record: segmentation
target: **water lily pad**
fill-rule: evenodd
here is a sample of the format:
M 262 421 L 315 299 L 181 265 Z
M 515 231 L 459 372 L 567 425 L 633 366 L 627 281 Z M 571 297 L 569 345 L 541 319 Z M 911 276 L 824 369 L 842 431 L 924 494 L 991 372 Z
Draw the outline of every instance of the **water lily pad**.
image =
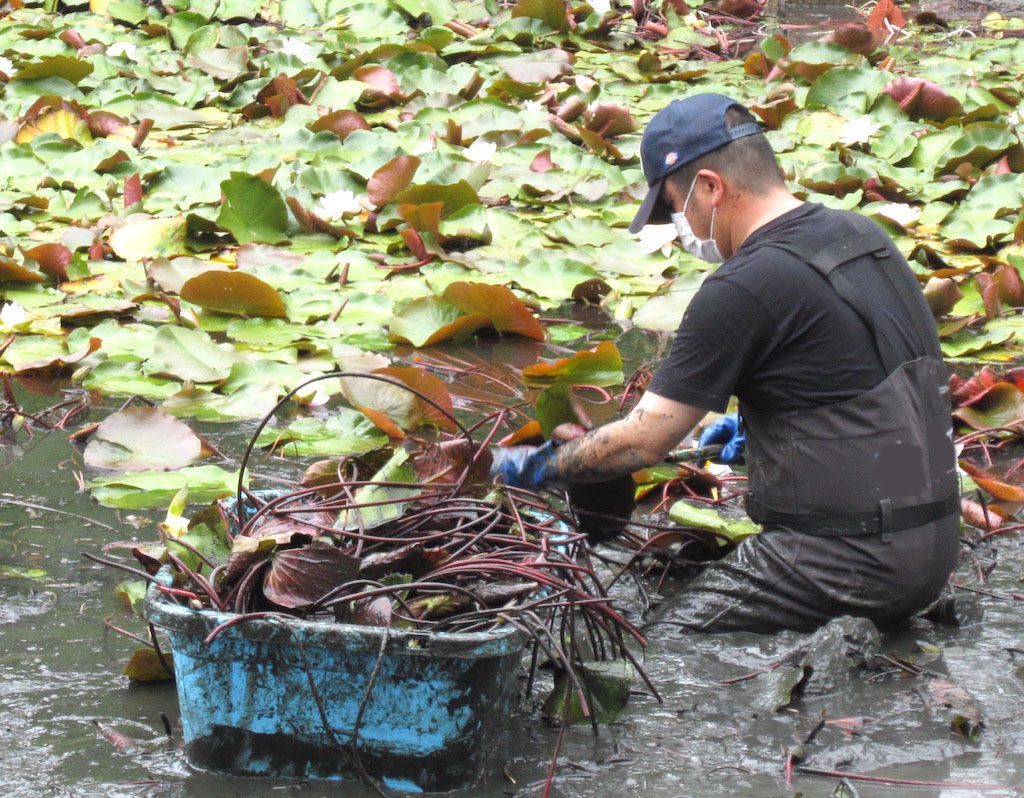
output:
M 115 254 L 127 261 L 136 261 L 151 257 L 176 255 L 184 251 L 186 234 L 185 219 L 179 216 L 164 218 L 156 218 L 131 221 L 115 230 L 110 237 L 110 245 Z
M 194 418 L 199 421 L 220 422 L 229 422 L 250 419 L 261 419 L 272 410 L 278 397 L 277 393 L 260 384 L 253 384 L 225 395 L 192 386 L 160 397 L 164 399 L 161 409 L 177 418 Z
M 492 327 L 498 331 L 513 333 L 537 340 L 545 340 L 543 328 L 537 319 L 515 295 L 505 286 L 480 283 L 456 282 L 449 285 L 443 293 L 443 299 L 453 305 L 466 314 L 486 316 Z
M 145 374 L 156 376 L 171 376 L 200 383 L 217 382 L 227 378 L 236 359 L 229 350 L 218 345 L 206 334 L 200 331 L 164 324 L 153 337 L 153 354 L 145 363 Z
M 540 363 L 523 369 L 523 384 L 529 387 L 546 387 L 554 385 L 590 385 L 605 387 L 620 384 L 624 379 L 621 354 L 615 344 L 605 340 L 592 349 L 582 351 L 570 357 L 557 360 L 550 363 Z
M 467 337 L 480 328 L 488 326 L 489 322 L 487 316 L 480 314 L 467 315 L 454 305 L 439 298 L 431 296 L 412 301 L 395 314 L 390 325 L 390 333 L 393 340 L 404 341 L 418 347 L 427 346 L 444 340 L 453 339 L 457 340 Z
M 210 270 L 189 279 L 180 287 L 181 298 L 207 309 L 231 315 L 248 317 L 281 318 L 287 314 L 280 295 L 275 289 L 255 276 L 239 271 Z
M 554 80 L 570 71 L 571 56 L 564 50 L 554 48 L 524 54 L 507 58 L 498 59 L 496 63 L 507 73 L 509 77 L 521 83 L 546 83 Z M 561 6 L 561 0 L 556 0 Z
M 409 455 L 404 449 L 396 449 L 391 458 L 373 476 L 370 481 L 380 483 L 409 483 L 412 487 L 406 488 L 399 485 L 383 484 L 372 484 L 359 488 L 354 495 L 354 504 L 367 506 L 342 512 L 334 525 L 340 529 L 368 529 L 398 518 L 403 514 L 406 505 L 402 500 L 418 495 L 421 491 L 416 485 L 416 473 L 408 463 Z
M 0 257 L 0 283 L 5 282 L 38 283 L 45 282 L 46 278 L 43 274 L 18 263 L 10 258 Z
M 279 192 L 260 177 L 240 172 L 232 172 L 230 179 L 221 183 L 221 190 L 225 198 L 217 219 L 217 224 L 229 231 L 240 244 L 252 242 L 275 243 L 288 238 L 288 212 L 287 207 Z
M 267 599 L 280 607 L 295 609 L 310 607 L 335 588 L 356 578 L 359 568 L 359 559 L 346 554 L 326 540 L 317 540 L 305 546 L 274 552 L 270 557 L 270 566 L 263 579 L 263 592 Z
M 88 483 L 92 497 L 102 505 L 122 509 L 141 509 L 166 507 L 183 486 L 188 489 L 190 499 L 197 503 L 206 503 L 235 494 L 237 487 L 238 474 L 212 465 L 187 467 L 174 471 L 143 471 L 94 479 Z
M 256 441 L 257 446 L 271 447 L 276 454 L 289 456 L 328 455 L 355 455 L 375 450 L 387 445 L 388 439 L 363 413 L 347 408 L 336 409 L 326 420 L 309 417 L 297 419 L 283 429 L 268 427 L 262 430 Z
M 669 516 L 674 522 L 683 526 L 694 527 L 712 530 L 728 539 L 732 543 L 737 543 L 745 538 L 760 532 L 760 527 L 749 519 L 728 519 L 722 516 L 715 510 L 709 507 L 698 507 L 684 501 L 678 501 L 669 510 Z
M 60 77 L 74 85 L 93 72 L 94 66 L 87 61 L 69 56 L 56 55 L 25 65 L 16 72 L 12 79 L 21 81 L 36 80 L 53 77 Z
M 342 380 L 342 391 L 350 403 L 373 421 L 381 430 L 394 437 L 403 437 L 403 430 L 412 430 L 423 424 L 430 424 L 453 432 L 455 427 L 449 417 L 453 414 L 452 401 L 443 381 L 421 369 L 408 367 L 388 367 L 375 370 L 371 373 L 394 380 L 415 390 L 437 403 L 445 412 L 440 411 L 415 393 L 398 385 L 374 379 L 355 377 L 347 377 Z
M 377 169 L 369 179 L 367 185 L 370 200 L 376 208 L 380 208 L 389 203 L 410 184 L 421 162 L 418 157 L 409 155 L 399 155 Z
M 155 468 L 173 469 L 188 465 L 204 455 L 204 443 L 188 426 L 177 419 L 150 406 L 131 406 L 110 415 L 101 422 L 90 438 L 84 452 L 85 464 L 95 467 L 131 471 L 140 471 Z

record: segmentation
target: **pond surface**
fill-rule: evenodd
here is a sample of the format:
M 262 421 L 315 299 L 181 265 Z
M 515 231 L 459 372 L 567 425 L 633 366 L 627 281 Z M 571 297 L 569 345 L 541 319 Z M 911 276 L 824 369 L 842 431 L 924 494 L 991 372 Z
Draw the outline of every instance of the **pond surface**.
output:
M 969 691 L 986 724 L 979 738 L 972 742 L 949 731 L 955 711 L 938 705 L 929 692 L 929 678 L 914 678 L 896 669 L 878 674 L 837 668 L 835 689 L 820 685 L 777 712 L 772 707 L 773 672 L 728 685 L 721 682 L 770 668 L 808 636 L 738 634 L 678 637 L 665 627 L 652 631 L 645 666 L 664 698 L 662 705 L 638 690 L 624 716 L 594 739 L 588 727 L 575 727 L 566 735 L 556 781 L 557 795 L 602 798 L 617 797 L 830 795 L 838 780 L 797 774 L 788 788 L 783 777 L 784 750 L 803 739 L 820 720 L 855 719 L 825 726 L 806 748 L 808 767 L 919 780 L 1024 785 L 1024 665 L 1014 661 L 1024 652 L 1023 604 L 960 591 L 957 597 L 961 627 L 917 621 L 884 637 L 883 653 L 907 657 Z M 113 592 L 120 575 L 82 560 L 80 554 L 121 538 L 152 539 L 158 514 L 115 512 L 98 506 L 77 489 L 80 464 L 61 432 L 5 446 L 1 498 L 48 507 L 46 511 L 0 502 L 0 731 L 6 743 L 0 756 L 0 794 L 11 796 L 268 796 L 373 795 L 360 787 L 231 778 L 192 771 L 178 746 L 167 743 L 161 713 L 166 715 L 180 740 L 175 688 L 130 686 L 120 672 L 134 644 L 103 629 L 103 618 L 138 629 Z M 542 720 L 536 695 L 509 720 L 495 771 L 468 796 L 539 795 L 557 733 Z M 973 563 L 997 563 L 982 589 L 1008 597 L 1019 590 L 1024 568 L 1024 546 L 1018 539 L 997 539 L 965 561 L 960 579 L 977 587 Z M 238 455 L 252 426 L 201 428 L 226 453 Z M 904 796 L 906 789 L 858 783 L 860 796 Z M 636 586 L 625 579 L 620 590 L 624 607 L 638 609 Z M 921 796 L 970 796 L 976 788 L 914 791 Z M 129 739 L 117 746 L 100 734 L 93 721 Z M 296 467 L 256 463 L 257 472 L 296 473 Z M 30 409 L 53 402 L 52 397 L 18 395 Z M 97 408 L 92 415 L 101 419 L 111 408 Z

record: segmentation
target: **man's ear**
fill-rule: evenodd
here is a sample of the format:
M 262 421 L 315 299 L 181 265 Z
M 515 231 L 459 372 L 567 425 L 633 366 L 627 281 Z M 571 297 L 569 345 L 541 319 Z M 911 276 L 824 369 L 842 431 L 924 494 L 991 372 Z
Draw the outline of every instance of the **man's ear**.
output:
M 722 176 L 718 173 L 709 169 L 701 169 L 697 175 L 697 179 L 700 186 L 710 195 L 710 199 L 713 205 L 717 205 L 721 200 L 725 193 L 725 184 Z

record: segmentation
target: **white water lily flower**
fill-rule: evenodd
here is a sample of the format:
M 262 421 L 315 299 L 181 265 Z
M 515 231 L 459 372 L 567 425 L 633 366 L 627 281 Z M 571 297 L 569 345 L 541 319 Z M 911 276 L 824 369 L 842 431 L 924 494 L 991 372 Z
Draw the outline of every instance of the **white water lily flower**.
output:
M 110 57 L 117 57 L 122 56 L 131 61 L 136 61 L 138 49 L 136 45 L 130 42 L 115 42 L 106 48 L 106 55 Z
M 293 56 L 304 63 L 309 63 L 316 59 L 317 55 L 311 46 L 301 39 L 294 37 L 288 37 L 283 39 L 280 51 L 285 54 Z
M 314 214 L 326 219 L 337 219 L 358 214 L 364 209 L 363 204 L 354 192 L 345 189 L 328 193 L 313 207 Z
M 10 59 L 0 56 L 0 72 L 9 77 L 14 75 L 15 71 L 16 71 L 13 63 Z
M 546 106 L 541 102 L 534 100 L 527 100 L 522 103 L 522 110 L 529 112 L 546 112 L 547 110 Z
M 851 146 L 855 144 L 868 142 L 872 136 L 881 129 L 881 125 L 866 115 L 848 121 L 840 130 L 838 136 L 839 142 L 847 146 Z
M 639 247 L 643 252 L 651 254 L 660 250 L 665 257 L 669 257 L 672 252 L 673 243 L 677 237 L 677 231 L 674 224 L 655 224 L 644 226 L 637 235 L 637 242 Z
M 907 204 L 891 202 L 877 207 L 874 211 L 887 219 L 905 228 L 909 227 L 916 223 L 922 214 L 922 209 Z
M 12 332 L 25 329 L 31 324 L 31 318 L 27 313 L 24 308 L 17 303 L 12 301 L 5 304 L 0 309 L 0 331 L 7 332 Z
M 495 143 L 486 141 L 478 137 L 470 146 L 465 149 L 463 154 L 468 160 L 476 162 L 492 161 L 498 147 Z

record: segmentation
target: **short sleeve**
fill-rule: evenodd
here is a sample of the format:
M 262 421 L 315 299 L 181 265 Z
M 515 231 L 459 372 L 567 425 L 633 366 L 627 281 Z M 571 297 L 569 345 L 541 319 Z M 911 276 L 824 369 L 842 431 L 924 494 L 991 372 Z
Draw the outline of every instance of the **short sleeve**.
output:
M 683 317 L 669 354 L 656 371 L 648 389 L 659 396 L 712 411 L 725 412 L 730 396 L 736 394 L 738 386 L 762 355 L 772 338 L 773 324 L 770 314 L 752 293 L 729 280 L 711 277 L 694 295 Z

